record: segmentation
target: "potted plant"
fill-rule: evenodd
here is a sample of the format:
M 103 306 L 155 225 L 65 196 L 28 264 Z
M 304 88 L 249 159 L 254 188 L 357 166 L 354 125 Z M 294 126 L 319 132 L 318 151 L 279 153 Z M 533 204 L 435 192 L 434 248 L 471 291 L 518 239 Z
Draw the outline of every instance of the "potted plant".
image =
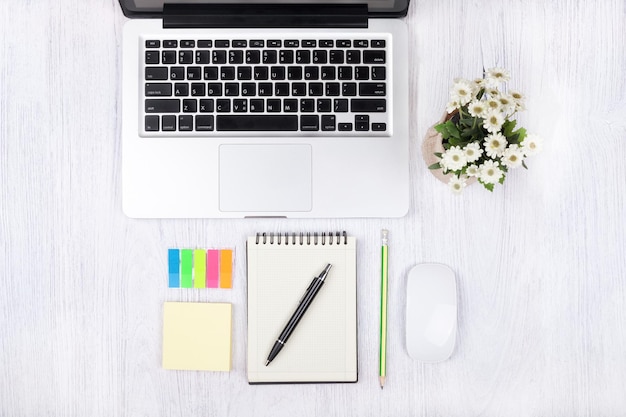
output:
M 492 192 L 496 183 L 503 183 L 509 170 L 522 166 L 527 169 L 525 159 L 541 150 L 543 142 L 538 135 L 527 134 L 526 129 L 517 127 L 514 117 L 519 111 L 525 110 L 525 96 L 518 91 L 501 89 L 510 79 L 509 71 L 501 68 L 493 68 L 486 71 L 483 77 L 472 81 L 464 79 L 455 79 L 444 116 L 427 134 L 424 144 L 424 158 L 431 163 L 428 168 L 433 171 L 442 170 L 434 174 L 440 179 L 447 182 L 455 193 L 460 193 L 470 183 L 477 181 Z

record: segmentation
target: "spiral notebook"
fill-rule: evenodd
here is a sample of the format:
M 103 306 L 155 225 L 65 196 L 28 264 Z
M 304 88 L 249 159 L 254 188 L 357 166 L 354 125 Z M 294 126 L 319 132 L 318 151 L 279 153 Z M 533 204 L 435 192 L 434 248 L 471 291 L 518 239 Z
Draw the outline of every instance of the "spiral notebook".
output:
M 258 234 L 247 239 L 248 331 L 248 350 L 247 367 L 249 384 L 272 383 L 351 382 L 357 382 L 357 320 L 356 289 L 356 242 L 354 237 L 349 237 L 344 233 Z M 318 276 L 329 262 L 333 266 L 324 284 L 279 354 L 269 365 L 265 366 L 268 355 L 275 341 L 292 314 L 314 277 Z

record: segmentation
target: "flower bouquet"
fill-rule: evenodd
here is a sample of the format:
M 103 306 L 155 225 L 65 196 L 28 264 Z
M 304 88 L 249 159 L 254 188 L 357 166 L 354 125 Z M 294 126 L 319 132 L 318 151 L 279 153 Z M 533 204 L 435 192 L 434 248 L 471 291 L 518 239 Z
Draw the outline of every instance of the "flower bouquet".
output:
M 541 150 L 542 140 L 536 135 L 528 134 L 524 128 L 516 128 L 516 121 L 512 119 L 517 112 L 525 109 L 524 95 L 517 91 L 504 91 L 498 88 L 510 79 L 509 71 L 501 68 L 494 68 L 487 70 L 483 78 L 472 81 L 464 79 L 456 79 L 451 90 L 451 97 L 446 109 L 447 114 L 441 123 L 433 127 L 441 136 L 443 151 L 433 153 L 440 160 L 428 167 L 432 170 L 442 169 L 443 174 L 450 174 L 448 184 L 454 192 L 461 193 L 470 179 L 475 178 L 488 190 L 492 192 L 496 183 L 502 184 L 509 170 L 521 166 L 526 168 L 525 159 Z

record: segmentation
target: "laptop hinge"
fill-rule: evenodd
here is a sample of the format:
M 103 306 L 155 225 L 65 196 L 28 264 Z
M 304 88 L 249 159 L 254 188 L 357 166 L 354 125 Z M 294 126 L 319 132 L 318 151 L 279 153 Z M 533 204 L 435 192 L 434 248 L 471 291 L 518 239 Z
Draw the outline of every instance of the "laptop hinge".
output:
M 170 28 L 367 28 L 368 22 L 368 6 L 364 4 L 227 4 L 220 3 L 212 4 L 173 4 L 165 3 L 163 10 L 163 28 Z

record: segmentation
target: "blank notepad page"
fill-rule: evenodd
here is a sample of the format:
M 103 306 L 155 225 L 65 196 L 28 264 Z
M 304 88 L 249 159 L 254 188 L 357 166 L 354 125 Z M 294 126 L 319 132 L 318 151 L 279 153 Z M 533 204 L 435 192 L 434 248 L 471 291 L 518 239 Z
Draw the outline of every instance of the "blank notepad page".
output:
M 293 245 L 290 235 L 286 245 L 284 236 L 279 245 L 276 237 L 263 243 L 263 238 L 252 237 L 247 240 L 248 280 L 248 378 L 250 383 L 327 382 L 357 382 L 356 290 L 356 248 L 355 239 L 351 237 L 337 237 L 331 242 L 328 238 L 307 242 L 305 236 L 303 244 L 297 237 Z M 278 356 L 266 367 L 265 363 L 273 344 L 296 308 L 314 277 L 318 276 L 329 262 L 333 266 L 324 284 Z

